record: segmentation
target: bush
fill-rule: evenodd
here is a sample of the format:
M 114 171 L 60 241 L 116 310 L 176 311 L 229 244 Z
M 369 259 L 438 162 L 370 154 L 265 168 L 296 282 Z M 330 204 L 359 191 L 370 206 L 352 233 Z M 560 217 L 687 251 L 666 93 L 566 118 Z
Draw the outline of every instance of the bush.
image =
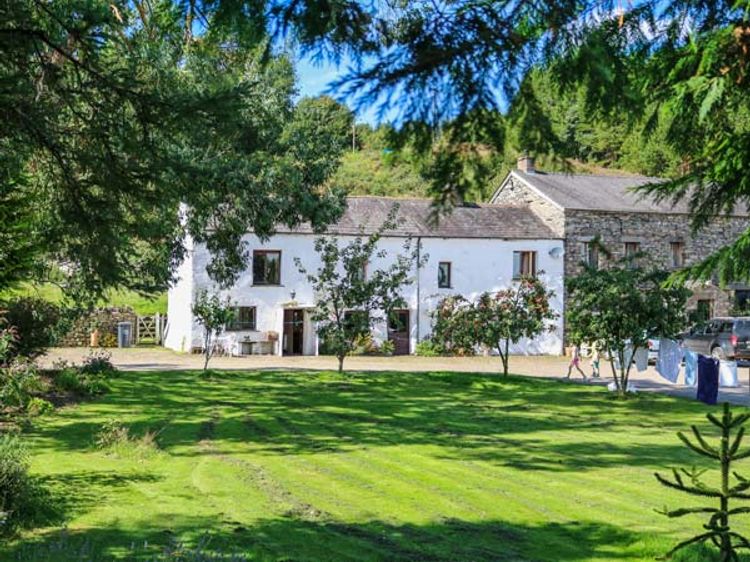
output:
M 98 351 L 92 351 L 84 360 L 80 368 L 80 373 L 87 375 L 93 375 L 102 376 L 108 378 L 116 375 L 117 371 L 116 367 L 111 363 L 111 353 L 103 350 Z
M 26 411 L 29 416 L 35 417 L 44 415 L 54 411 L 54 405 L 48 401 L 44 399 L 36 397 L 32 397 L 29 401 L 26 406 Z
M 40 355 L 49 347 L 53 346 L 61 334 L 63 322 L 61 310 L 59 306 L 42 299 L 30 297 L 25 297 L 0 303 L 0 311 L 8 326 L 12 326 L 15 330 L 17 340 L 12 348 L 12 357 L 34 358 Z
M 16 408 L 24 411 L 33 397 L 33 394 L 41 390 L 41 380 L 34 364 L 27 360 L 17 360 L 6 367 L 0 368 L 0 406 L 7 408 Z
M 8 534 L 23 524 L 33 519 L 36 506 L 34 488 L 31 478 L 28 473 L 29 465 L 27 452 L 20 439 L 14 435 L 6 434 L 0 437 L 0 532 Z
M 386 340 L 381 343 L 379 350 L 382 355 L 386 355 L 388 356 L 392 355 L 395 351 L 395 343 L 390 340 Z
M 6 366 L 11 362 L 15 352 L 15 348 L 18 338 L 16 328 L 11 326 L 0 330 L 0 367 Z M 5 324 L 5 320 L 0 317 L 0 324 Z
M 416 345 L 415 352 L 416 356 L 427 357 L 436 357 L 442 355 L 440 348 L 431 340 L 427 339 L 420 342 Z
M 108 451 L 118 457 L 129 458 L 146 458 L 152 455 L 158 450 L 157 437 L 157 433 L 153 431 L 148 430 L 140 437 L 132 435 L 127 427 L 115 420 L 109 420 L 103 424 L 101 428 L 95 437 L 95 445 L 100 449 Z
M 57 372 L 53 380 L 54 386 L 60 390 L 83 396 L 93 396 L 105 393 L 110 389 L 106 381 L 117 374 L 117 370 L 110 360 L 111 355 L 105 351 L 99 351 L 90 353 L 81 366 L 77 366 L 66 361 L 58 361 L 53 364 L 53 370 Z
M 369 332 L 358 336 L 354 339 L 353 348 L 350 355 L 370 355 L 378 352 L 378 347 L 372 336 Z
M 53 380 L 54 386 L 60 390 L 82 396 L 94 396 L 107 392 L 109 388 L 104 377 L 97 375 L 90 375 L 81 372 L 80 368 L 74 365 L 67 365 L 61 368 L 58 367 L 58 371 Z

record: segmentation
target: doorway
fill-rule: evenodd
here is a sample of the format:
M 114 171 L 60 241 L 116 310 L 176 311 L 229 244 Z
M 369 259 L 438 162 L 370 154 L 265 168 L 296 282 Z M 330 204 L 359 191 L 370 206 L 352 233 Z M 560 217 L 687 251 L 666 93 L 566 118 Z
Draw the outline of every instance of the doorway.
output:
M 301 309 L 285 309 L 284 314 L 282 348 L 283 355 L 303 355 L 304 326 L 304 311 Z
M 410 310 L 394 310 L 389 317 L 388 326 L 388 339 L 394 343 L 394 355 L 408 355 L 410 352 Z

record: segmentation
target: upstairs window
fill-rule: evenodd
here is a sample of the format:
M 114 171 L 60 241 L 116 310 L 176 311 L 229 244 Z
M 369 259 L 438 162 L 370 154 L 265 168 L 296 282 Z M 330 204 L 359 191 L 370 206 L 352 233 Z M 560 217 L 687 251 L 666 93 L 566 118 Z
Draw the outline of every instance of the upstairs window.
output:
M 449 262 L 443 261 L 445 262 L 439 262 L 438 267 L 438 288 L 451 288 L 452 284 L 451 275 L 452 264 Z
M 672 266 L 676 268 L 682 268 L 685 264 L 685 247 L 684 243 L 680 242 L 671 242 L 670 244 L 672 260 Z
M 231 331 L 256 330 L 256 307 L 248 307 L 243 306 L 234 308 L 234 319 L 226 326 L 226 330 Z
M 280 279 L 281 251 L 276 251 L 259 250 L 253 252 L 253 285 L 280 285 Z
M 536 276 L 537 270 L 537 253 L 534 251 L 515 251 L 513 254 L 513 279 L 519 279 L 522 277 L 532 277 Z

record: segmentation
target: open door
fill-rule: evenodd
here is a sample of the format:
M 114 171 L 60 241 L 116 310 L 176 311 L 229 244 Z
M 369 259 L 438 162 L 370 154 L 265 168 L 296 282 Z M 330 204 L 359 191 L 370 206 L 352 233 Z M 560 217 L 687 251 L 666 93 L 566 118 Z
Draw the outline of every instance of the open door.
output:
M 283 355 L 303 355 L 304 328 L 304 311 L 301 309 L 284 309 L 284 315 L 282 349 Z
M 388 339 L 394 343 L 394 355 L 408 355 L 410 352 L 410 314 L 409 310 L 394 310 L 390 316 L 388 323 Z

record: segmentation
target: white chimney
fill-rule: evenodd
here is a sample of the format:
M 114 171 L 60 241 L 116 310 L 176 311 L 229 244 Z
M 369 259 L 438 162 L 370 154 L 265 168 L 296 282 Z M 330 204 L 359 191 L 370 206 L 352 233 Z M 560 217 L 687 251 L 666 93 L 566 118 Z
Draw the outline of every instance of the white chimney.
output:
M 534 157 L 529 155 L 525 152 L 517 159 L 517 169 L 522 172 L 526 173 L 531 174 L 535 173 Z

